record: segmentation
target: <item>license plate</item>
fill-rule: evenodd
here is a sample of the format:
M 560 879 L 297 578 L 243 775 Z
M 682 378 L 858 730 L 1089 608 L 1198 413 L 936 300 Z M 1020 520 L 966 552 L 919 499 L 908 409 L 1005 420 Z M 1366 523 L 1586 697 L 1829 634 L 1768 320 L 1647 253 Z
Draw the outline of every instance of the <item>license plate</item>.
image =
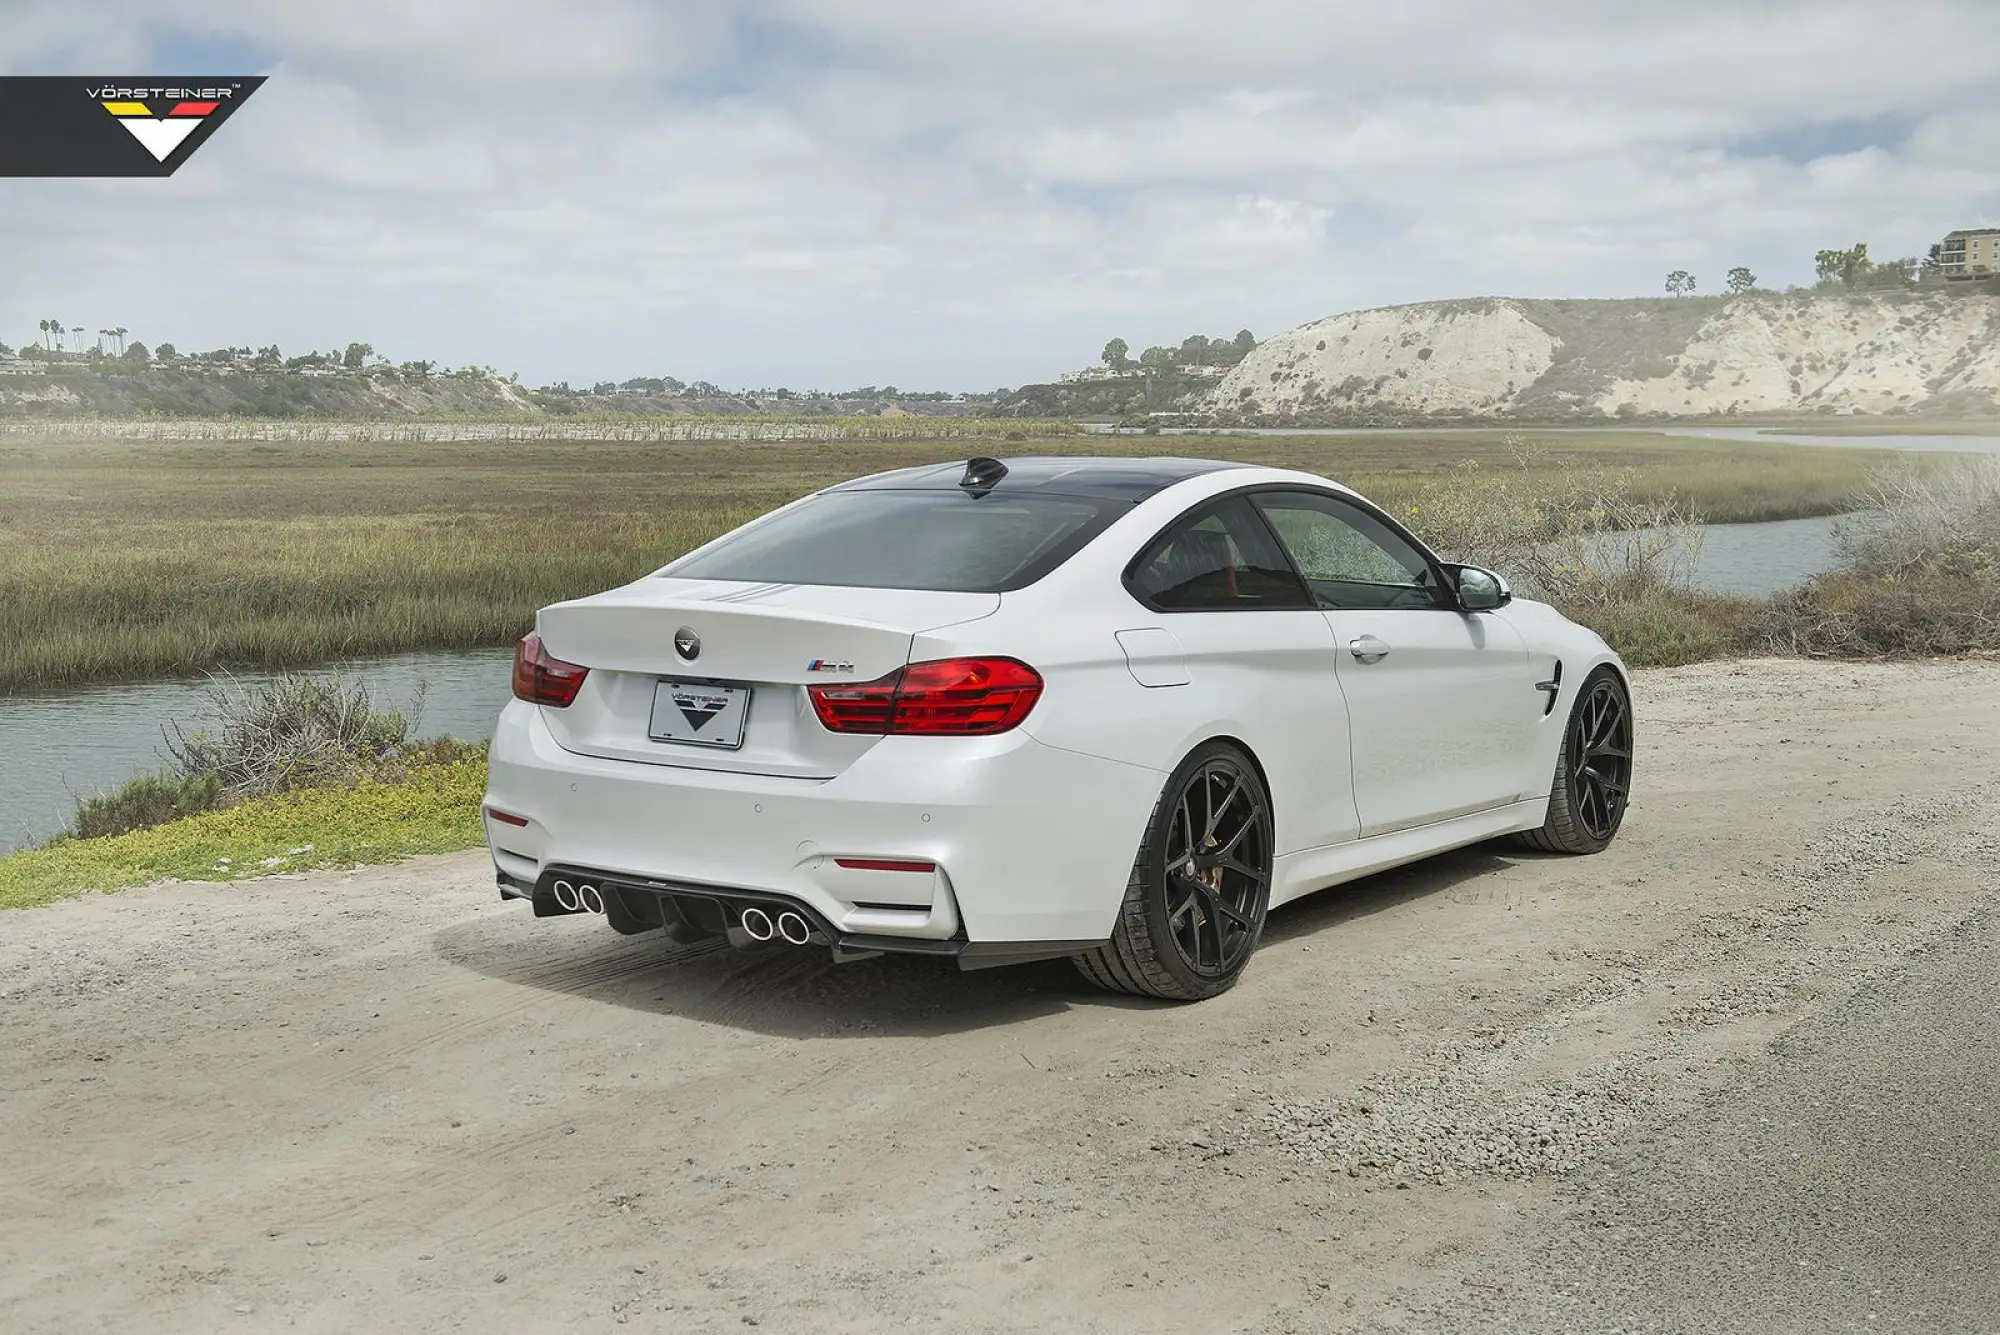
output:
M 738 750 L 742 744 L 751 690 L 746 686 L 721 685 L 664 679 L 657 684 L 649 726 L 650 737 L 658 741 Z

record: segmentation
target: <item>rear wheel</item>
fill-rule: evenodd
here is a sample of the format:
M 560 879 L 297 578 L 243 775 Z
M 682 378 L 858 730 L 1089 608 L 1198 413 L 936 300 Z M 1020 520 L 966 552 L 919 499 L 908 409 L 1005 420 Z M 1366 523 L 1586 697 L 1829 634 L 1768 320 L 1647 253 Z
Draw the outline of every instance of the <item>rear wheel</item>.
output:
M 1632 773 L 1633 730 L 1629 696 L 1615 670 L 1605 666 L 1585 681 L 1568 721 L 1553 780 L 1547 818 L 1543 828 L 1517 836 L 1522 843 L 1539 851 L 1583 854 L 1600 852 L 1612 841 L 1626 812 Z
M 1110 990 L 1174 1000 L 1198 1000 L 1221 993 L 1236 982 L 1258 942 L 1267 911 L 1272 874 L 1273 830 L 1269 796 L 1249 756 L 1230 743 L 1213 742 L 1196 749 L 1169 778 L 1144 836 L 1112 936 L 1105 945 L 1075 958 L 1079 970 L 1093 982 Z

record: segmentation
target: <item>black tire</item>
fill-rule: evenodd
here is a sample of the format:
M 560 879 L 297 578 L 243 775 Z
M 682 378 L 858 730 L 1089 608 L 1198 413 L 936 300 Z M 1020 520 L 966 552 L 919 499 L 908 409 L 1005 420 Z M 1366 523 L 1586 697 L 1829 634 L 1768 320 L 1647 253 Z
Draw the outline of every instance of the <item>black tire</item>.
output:
M 1547 817 L 1542 828 L 1515 836 L 1525 846 L 1545 853 L 1590 854 L 1602 851 L 1615 837 L 1628 805 L 1632 774 L 1633 726 L 1629 694 L 1617 672 L 1606 665 L 1585 680 L 1567 721 L 1553 779 Z
M 1112 936 L 1104 946 L 1073 958 L 1079 970 L 1094 983 L 1109 990 L 1169 1000 L 1192 1001 L 1214 996 L 1234 985 L 1258 944 L 1268 907 L 1274 849 L 1270 798 L 1254 764 L 1240 748 L 1225 742 L 1209 742 L 1194 750 L 1169 777 L 1142 839 Z

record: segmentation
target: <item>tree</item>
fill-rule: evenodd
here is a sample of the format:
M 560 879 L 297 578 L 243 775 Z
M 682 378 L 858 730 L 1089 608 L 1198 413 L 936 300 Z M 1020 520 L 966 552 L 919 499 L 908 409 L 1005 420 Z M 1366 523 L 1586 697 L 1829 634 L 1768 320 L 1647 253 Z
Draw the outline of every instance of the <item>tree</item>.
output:
M 145 365 L 150 359 L 147 347 L 142 341 L 134 340 L 120 354 L 123 359 L 137 365 Z M 162 345 L 163 349 L 170 345 Z
M 1179 348 L 1178 358 L 1182 364 L 1205 365 L 1209 361 L 1210 341 L 1207 336 L 1196 334 L 1187 337 Z
M 48 319 L 43 319 L 38 321 L 38 329 L 45 344 L 49 334 L 51 323 Z
M 1816 277 L 1823 284 L 1837 282 L 1851 288 L 1867 277 L 1873 266 L 1868 260 L 1866 242 L 1856 242 L 1850 249 L 1822 249 L 1815 254 Z
M 1741 294 L 1753 290 L 1757 282 L 1756 276 L 1747 266 L 1736 266 L 1728 271 L 1726 282 L 1727 290 L 1732 294 Z
M 1174 356 L 1174 349 L 1161 346 L 1153 346 L 1146 349 L 1139 358 L 1141 366 L 1151 370 L 1165 370 L 1173 364 Z
M 362 342 L 350 342 L 342 356 L 341 363 L 347 370 L 358 371 L 363 368 L 367 358 L 375 353 L 373 345 Z
M 1915 283 L 1920 262 L 1917 257 L 1911 256 L 1886 261 L 1879 265 L 1872 265 L 1865 281 L 1865 286 L 1876 288 L 1891 288 L 1906 287 Z
M 0 357 L 13 357 L 13 349 L 4 343 L 0 343 Z
M 1129 365 L 1129 346 L 1125 340 L 1114 337 L 1105 344 L 1100 357 L 1103 363 L 1114 370 L 1121 370 Z
M 1696 282 L 1694 275 L 1683 269 L 1676 269 L 1667 275 L 1665 287 L 1669 294 L 1677 297 L 1690 294 L 1695 290 Z
M 158 346 L 156 355 L 158 360 L 163 363 L 173 362 L 179 355 L 174 345 L 170 342 L 164 342 Z
M 1941 277 L 1943 269 L 1942 244 L 1933 243 L 1921 263 L 1920 272 L 1923 279 L 1927 281 Z
M 1232 345 L 1239 359 L 1248 354 L 1256 345 L 1256 340 L 1250 330 L 1246 328 L 1239 330 L 1232 341 Z

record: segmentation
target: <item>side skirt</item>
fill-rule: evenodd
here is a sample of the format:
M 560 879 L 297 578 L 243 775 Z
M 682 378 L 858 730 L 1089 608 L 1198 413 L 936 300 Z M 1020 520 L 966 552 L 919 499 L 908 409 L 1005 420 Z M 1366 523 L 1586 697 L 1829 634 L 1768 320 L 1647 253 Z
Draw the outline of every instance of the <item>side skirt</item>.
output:
M 1421 826 L 1288 854 L 1277 860 L 1271 904 L 1276 906 L 1328 887 L 1499 836 L 1539 827 L 1546 818 L 1549 799 L 1545 796 Z

